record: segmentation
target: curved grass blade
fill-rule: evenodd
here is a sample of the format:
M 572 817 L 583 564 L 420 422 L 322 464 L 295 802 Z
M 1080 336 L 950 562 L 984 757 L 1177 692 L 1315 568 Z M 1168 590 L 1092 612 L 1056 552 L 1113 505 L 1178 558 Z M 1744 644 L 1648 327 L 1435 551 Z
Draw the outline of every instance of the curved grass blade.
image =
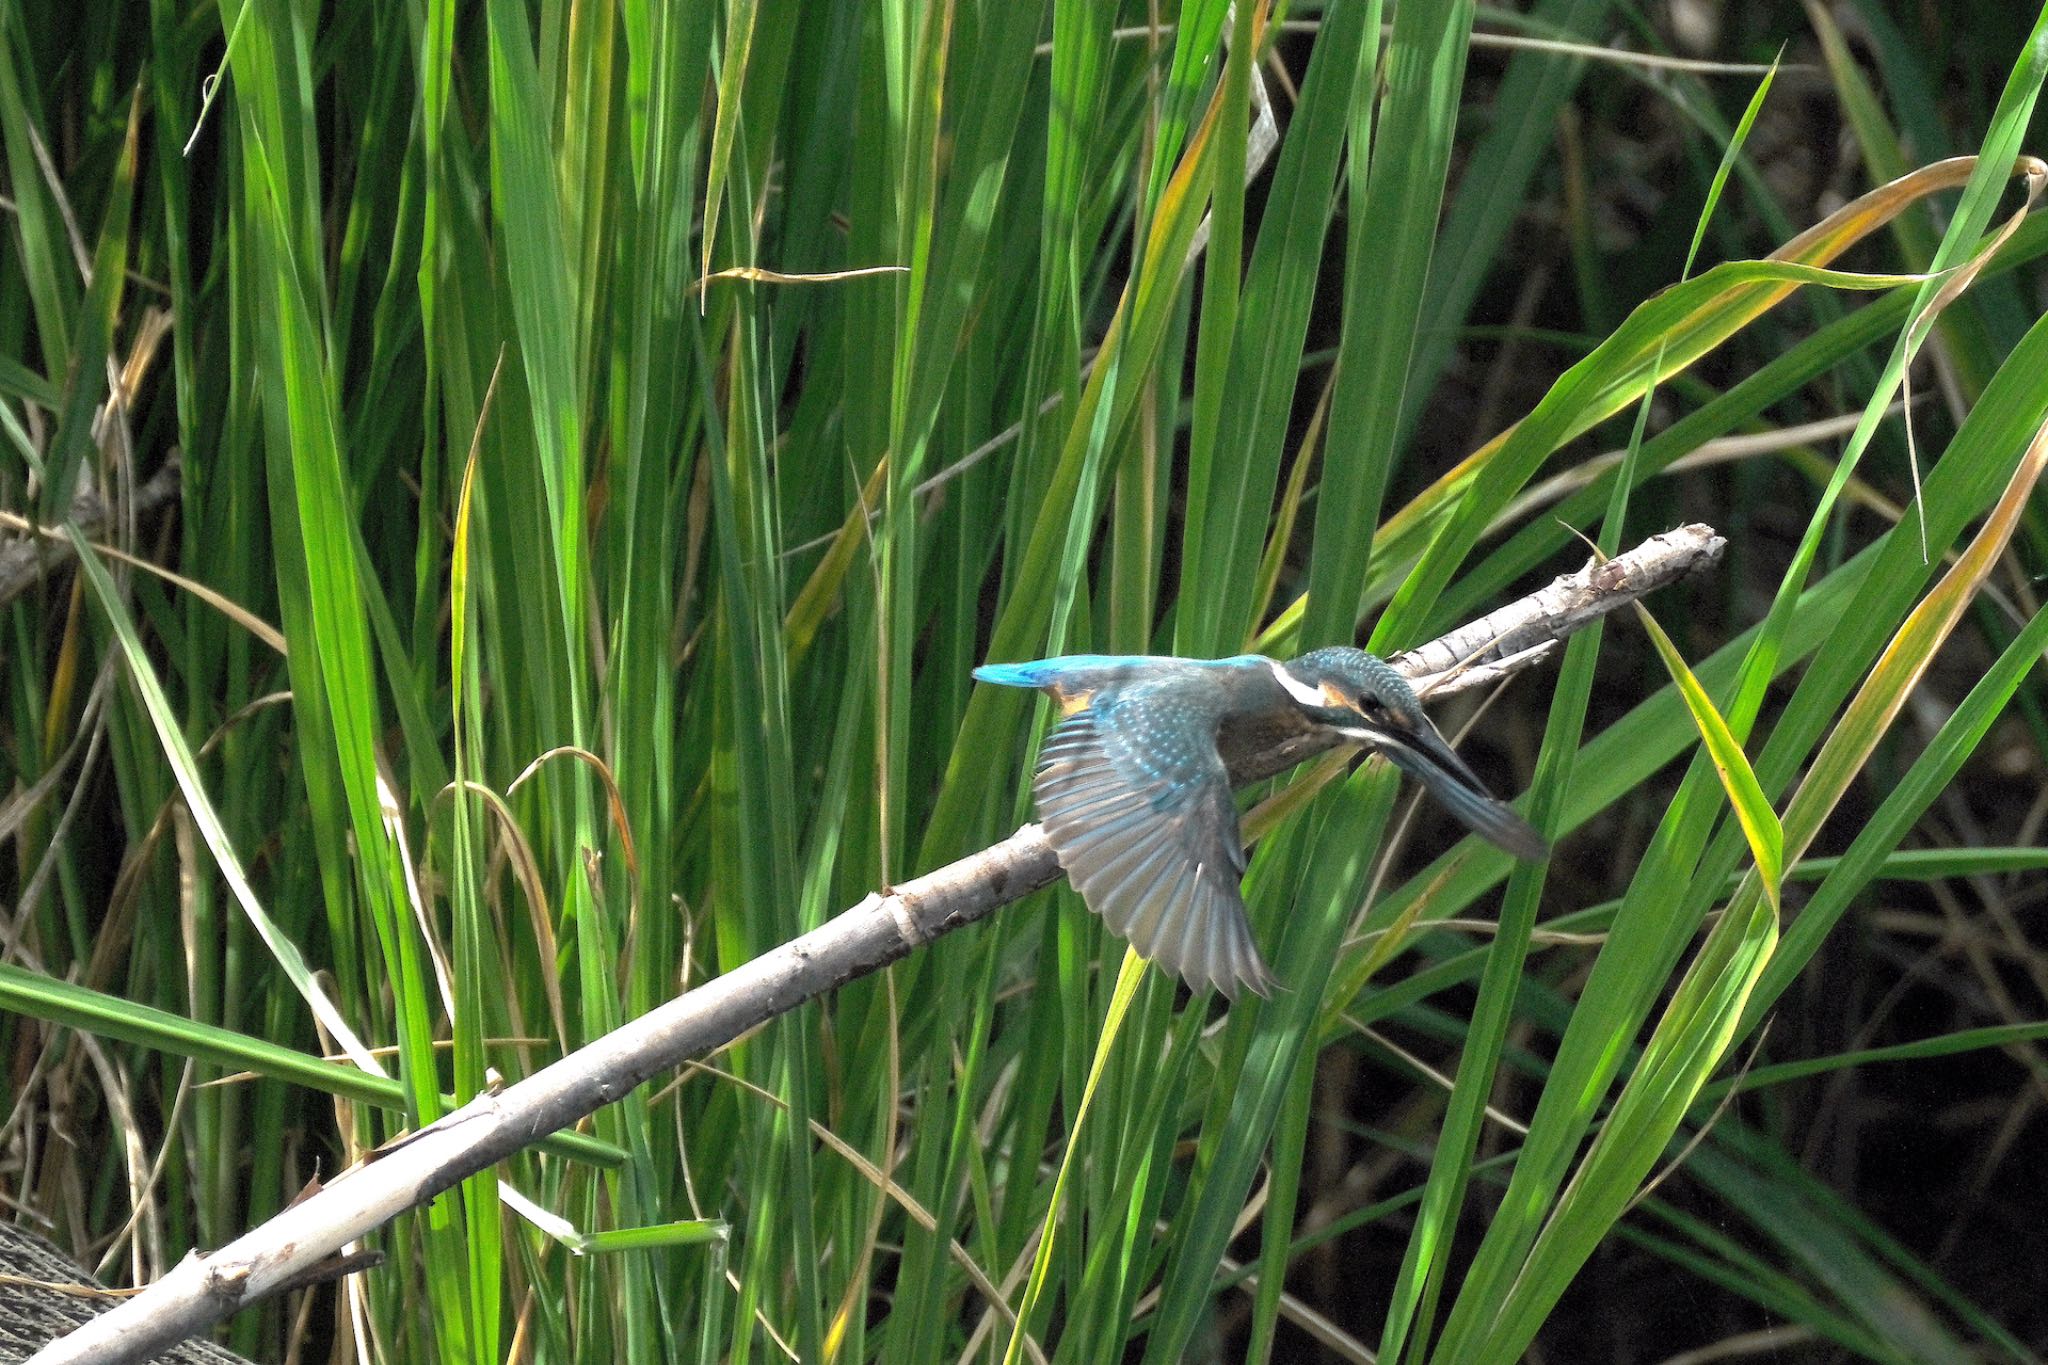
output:
M 1134 950 L 1127 948 L 1112 994 L 1103 1028 L 1098 1038 L 1088 1076 L 1066 1136 L 1066 1150 L 1053 1185 L 1025 1292 L 1017 1308 L 1015 1324 L 1003 1357 L 1004 1365 L 1016 1365 L 1029 1332 L 1035 1308 L 1046 1284 L 1055 1247 L 1064 1193 L 1074 1173 L 1075 1155 L 1081 1150 L 1079 1137 L 1133 998 L 1149 966 Z
M 1761 873 L 1753 870 L 1745 879 L 1680 985 L 1611 1114 L 1531 1247 L 1521 1270 L 1482 1328 L 1468 1314 L 1463 1334 L 1445 1339 L 1445 1359 L 1513 1359 L 1525 1348 L 1578 1269 L 1628 1204 L 1739 1031 L 1751 996 L 1777 944 L 1777 918 L 1764 894 Z M 2033 488 L 2048 463 L 2048 425 L 2043 426 L 2019 462 L 1985 524 L 1954 566 L 1907 617 L 1838 723 L 1788 804 L 1784 824 L 1787 855 L 1799 857 L 1870 755 L 2008 543 Z
M 232 893 L 278 964 L 314 1014 L 361 1069 L 380 1077 L 384 1071 L 316 980 L 297 945 L 279 929 L 257 899 L 198 772 L 197 763 L 179 727 L 173 709 L 115 585 L 92 548 L 75 526 L 65 526 L 82 573 L 115 633 L 130 678 L 156 730 L 162 749 L 192 816 Z
M 1858 289 L 1881 289 L 1910 284 L 1925 287 L 1925 275 L 1872 276 L 1824 270 L 1820 267 L 1930 195 L 1967 185 L 1980 160 L 1959 157 L 1930 166 L 1858 198 L 1761 261 L 1723 263 L 1644 302 L 1594 351 L 1567 371 L 1529 415 L 1471 454 L 1388 518 L 1375 537 L 1371 572 L 1364 581 L 1360 610 L 1368 610 L 1408 576 L 1452 516 L 1474 519 L 1461 539 L 1472 539 L 1554 450 L 1639 399 L 1651 380 L 1679 374 L 1806 283 Z M 1298 598 L 1259 636 L 1259 652 L 1286 654 L 1298 643 L 1305 603 Z M 1494 471 L 1491 492 L 1475 509 L 1470 496 L 1481 475 Z M 1437 592 L 1404 587 L 1407 599 L 1434 600 Z
M 396 1079 L 366 1070 L 353 1063 L 313 1055 L 263 1038 L 212 1024 L 0 962 L 0 1009 L 167 1054 L 215 1065 L 229 1072 L 245 1072 L 334 1097 L 361 1102 L 401 1114 L 408 1104 L 407 1092 Z M 564 1130 L 537 1144 L 549 1153 L 605 1169 L 622 1167 L 628 1155 L 615 1146 L 584 1134 Z M 456 1099 L 447 1096 L 445 1103 L 452 1108 Z
M 1784 860 L 1784 833 L 1779 819 L 1763 793 L 1742 746 L 1665 631 L 1644 605 L 1635 603 L 1637 616 L 1670 674 L 1699 732 L 1751 849 L 1761 880 L 1762 890 L 1774 914 L 1779 910 Z

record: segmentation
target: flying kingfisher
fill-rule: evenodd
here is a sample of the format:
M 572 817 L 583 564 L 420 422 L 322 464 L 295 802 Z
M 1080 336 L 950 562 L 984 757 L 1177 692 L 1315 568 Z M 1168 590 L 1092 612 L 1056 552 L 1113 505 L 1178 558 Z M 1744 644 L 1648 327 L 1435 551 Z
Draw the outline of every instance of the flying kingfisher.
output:
M 1330 646 L 1285 663 L 1255 654 L 1208 661 L 1152 656 L 1078 655 L 976 668 L 973 677 L 988 683 L 1041 689 L 1054 698 L 1065 717 L 1042 746 L 1033 789 L 1044 831 L 1069 879 L 1089 906 L 1140 953 L 1199 989 L 1206 983 L 1233 997 L 1241 986 L 1266 996 L 1275 984 L 1252 939 L 1239 886 L 1246 863 L 1224 752 L 1243 752 L 1316 731 L 1376 749 L 1414 778 L 1467 827 L 1519 858 L 1540 859 L 1548 848 L 1533 826 L 1489 792 L 1428 719 L 1407 680 L 1382 660 L 1357 648 Z

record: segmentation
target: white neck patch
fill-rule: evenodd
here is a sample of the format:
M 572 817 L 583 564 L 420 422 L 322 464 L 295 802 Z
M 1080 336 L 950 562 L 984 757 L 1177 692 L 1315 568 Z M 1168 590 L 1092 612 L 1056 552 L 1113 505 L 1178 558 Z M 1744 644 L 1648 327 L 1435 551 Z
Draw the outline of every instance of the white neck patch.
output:
M 1318 689 L 1312 688 L 1296 679 L 1279 661 L 1267 660 L 1268 665 L 1277 681 L 1293 699 L 1305 706 L 1327 710 L 1331 701 Z

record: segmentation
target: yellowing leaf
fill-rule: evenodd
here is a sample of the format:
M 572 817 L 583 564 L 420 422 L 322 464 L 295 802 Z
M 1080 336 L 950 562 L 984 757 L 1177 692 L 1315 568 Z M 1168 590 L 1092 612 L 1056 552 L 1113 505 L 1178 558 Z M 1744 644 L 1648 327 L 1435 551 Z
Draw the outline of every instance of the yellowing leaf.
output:
M 1636 602 L 1636 612 L 1674 680 L 1708 751 L 1751 849 L 1768 900 L 1774 912 L 1780 908 L 1780 886 L 1783 874 L 1783 831 L 1778 817 L 1765 797 L 1742 748 L 1669 637 L 1646 608 Z

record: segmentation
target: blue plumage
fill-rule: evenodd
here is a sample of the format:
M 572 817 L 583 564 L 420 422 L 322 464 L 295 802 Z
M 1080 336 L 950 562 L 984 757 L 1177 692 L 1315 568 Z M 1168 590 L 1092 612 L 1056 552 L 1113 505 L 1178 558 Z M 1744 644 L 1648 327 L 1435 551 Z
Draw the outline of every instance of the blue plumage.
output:
M 1218 738 L 1227 731 L 1268 742 L 1318 731 L 1377 748 L 1422 783 L 1466 826 L 1521 858 L 1543 857 L 1545 842 L 1511 808 L 1496 800 L 1438 733 L 1405 680 L 1384 662 L 1358 649 L 1321 649 L 1284 664 L 1255 654 L 1210 661 L 1150 656 L 1079 655 L 978 667 L 973 675 L 983 682 L 1044 690 L 1060 702 L 1067 717 L 1046 740 L 1034 778 L 1034 793 L 1045 832 L 1070 880 L 1093 910 L 1146 957 L 1177 973 L 1193 987 L 1268 994 L 1274 983 L 1252 939 L 1239 888 L 1245 862 L 1237 815 Z
M 1051 687 L 1080 660 L 1101 660 L 1109 656 L 1073 656 L 1073 658 L 1059 658 L 1007 664 L 985 664 L 974 669 L 972 676 L 977 680 L 993 684 L 1025 688 Z

